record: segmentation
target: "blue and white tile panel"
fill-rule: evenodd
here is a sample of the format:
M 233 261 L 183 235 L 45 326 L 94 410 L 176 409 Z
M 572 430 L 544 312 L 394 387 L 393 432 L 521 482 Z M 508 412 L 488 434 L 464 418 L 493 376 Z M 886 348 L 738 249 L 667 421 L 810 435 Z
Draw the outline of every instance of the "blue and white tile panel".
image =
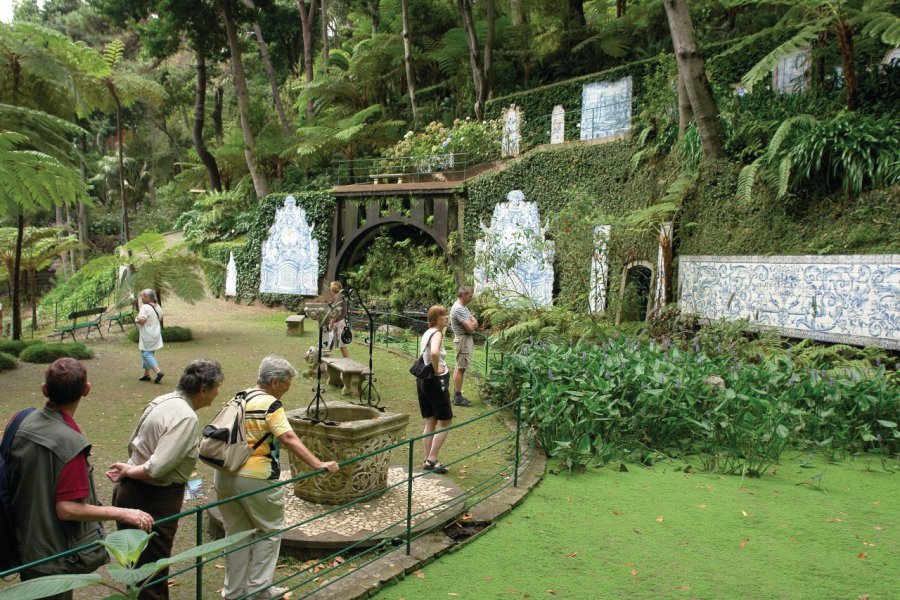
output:
M 680 256 L 679 261 L 679 301 L 682 311 L 695 313 L 710 319 L 746 319 L 761 326 L 774 329 L 786 336 L 860 345 L 875 345 L 890 349 L 900 349 L 900 254 L 885 255 L 779 256 Z

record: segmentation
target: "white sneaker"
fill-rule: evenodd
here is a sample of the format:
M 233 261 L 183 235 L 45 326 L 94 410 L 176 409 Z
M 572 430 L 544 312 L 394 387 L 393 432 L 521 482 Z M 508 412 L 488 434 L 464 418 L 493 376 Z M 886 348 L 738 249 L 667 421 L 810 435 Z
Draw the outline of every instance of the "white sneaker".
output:
M 290 591 L 286 588 L 272 586 L 256 594 L 254 598 L 258 600 L 277 600 L 291 597 L 290 596 Z

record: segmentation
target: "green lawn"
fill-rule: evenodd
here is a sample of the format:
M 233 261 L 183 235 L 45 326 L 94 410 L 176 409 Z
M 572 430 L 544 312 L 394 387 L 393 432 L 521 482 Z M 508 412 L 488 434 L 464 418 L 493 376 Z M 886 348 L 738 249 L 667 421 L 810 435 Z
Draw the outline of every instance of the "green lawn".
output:
M 900 567 L 900 461 L 890 461 L 886 473 L 879 459 L 858 458 L 831 465 L 818 461 L 801 468 L 806 455 L 785 458 L 773 474 L 757 479 L 681 472 L 676 465 L 657 465 L 653 470 L 630 464 L 626 473 L 613 468 L 591 469 L 582 474 L 549 474 L 522 504 L 492 529 L 454 553 L 441 558 L 376 596 L 377 600 L 532 598 L 751 598 L 820 599 L 897 598 Z M 823 471 L 820 490 L 806 482 Z

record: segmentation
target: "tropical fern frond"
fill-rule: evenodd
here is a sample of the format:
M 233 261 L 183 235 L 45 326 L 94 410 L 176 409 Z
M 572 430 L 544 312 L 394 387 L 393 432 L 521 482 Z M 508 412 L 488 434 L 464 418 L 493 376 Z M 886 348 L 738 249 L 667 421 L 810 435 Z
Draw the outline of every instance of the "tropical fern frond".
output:
M 862 27 L 861 34 L 880 40 L 885 44 L 896 47 L 900 44 L 900 17 L 886 11 L 882 12 L 877 12 L 861 11 L 850 21 L 852 25 Z
M 743 77 L 741 81 L 743 86 L 749 88 L 764 78 L 769 76 L 781 58 L 791 53 L 803 50 L 811 46 L 818 38 L 819 32 L 828 27 L 830 23 L 829 19 L 823 17 L 808 24 L 792 37 L 774 49 L 750 69 Z
M 110 69 L 115 69 L 121 61 L 124 55 L 125 46 L 121 39 L 114 39 L 106 46 L 103 52 L 103 56 L 104 60 Z
M 763 158 L 759 157 L 750 164 L 743 167 L 740 172 L 738 178 L 736 196 L 738 201 L 748 205 L 752 199 L 752 190 L 756 180 L 757 173 L 762 166 L 763 162 Z
M 790 154 L 786 154 L 780 161 L 778 171 L 778 181 L 777 198 L 781 199 L 787 195 L 793 163 L 792 159 Z
M 766 159 L 769 163 L 774 160 L 780 152 L 782 144 L 788 137 L 794 127 L 800 125 L 814 125 L 818 121 L 815 116 L 807 114 L 801 114 L 789 118 L 781 123 L 773 135 L 771 140 L 767 146 L 766 153 Z

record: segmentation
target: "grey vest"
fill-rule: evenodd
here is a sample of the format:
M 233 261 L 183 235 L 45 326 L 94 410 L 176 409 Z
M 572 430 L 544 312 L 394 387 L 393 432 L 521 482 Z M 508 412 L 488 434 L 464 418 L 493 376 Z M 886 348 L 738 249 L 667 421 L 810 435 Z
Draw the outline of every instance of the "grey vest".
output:
M 63 466 L 80 453 L 89 453 L 91 447 L 86 438 L 67 425 L 59 411 L 45 407 L 29 415 L 22 423 L 12 444 L 9 467 L 17 537 L 24 564 L 81 546 L 102 536 L 103 528 L 99 522 L 60 521 L 56 514 L 55 487 Z M 28 571 L 32 576 L 80 572 L 77 555 L 70 556 L 39 565 Z M 89 495 L 86 503 L 97 505 L 91 467 L 89 463 Z

